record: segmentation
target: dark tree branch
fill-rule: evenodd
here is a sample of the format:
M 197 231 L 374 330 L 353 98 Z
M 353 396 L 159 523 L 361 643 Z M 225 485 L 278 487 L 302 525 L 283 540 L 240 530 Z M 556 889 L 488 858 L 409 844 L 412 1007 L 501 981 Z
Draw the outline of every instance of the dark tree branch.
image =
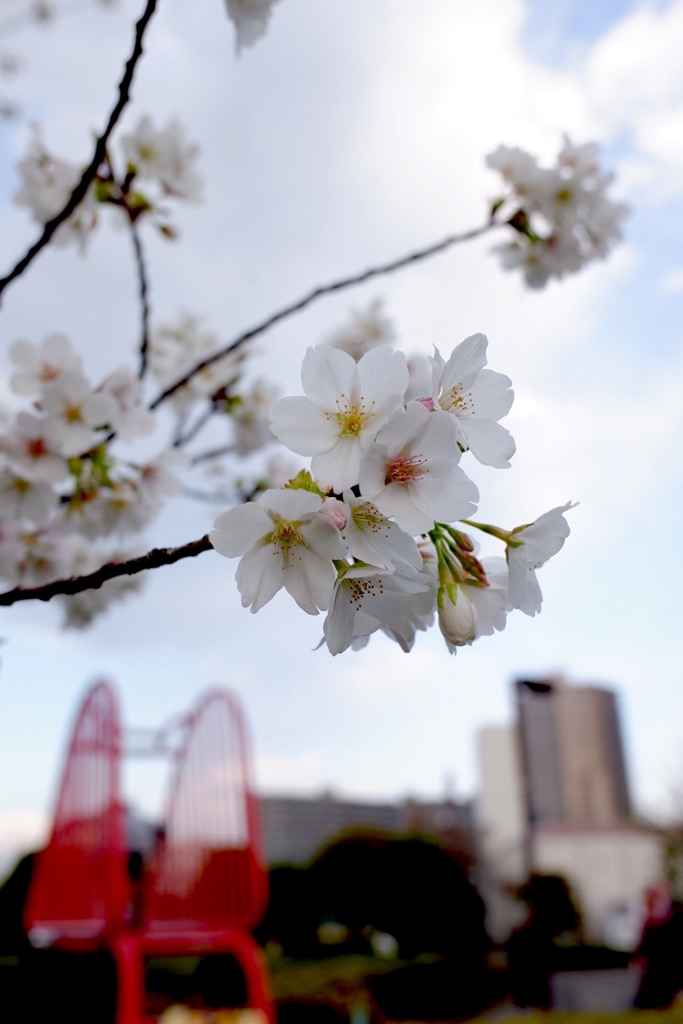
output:
M 125 575 L 133 575 L 146 570 L 172 564 L 185 558 L 196 556 L 212 549 L 208 534 L 201 538 L 178 547 L 153 549 L 146 554 L 123 562 L 109 562 L 94 572 L 83 576 L 59 580 L 40 586 L 29 588 L 17 587 L 0 595 L 0 606 L 9 606 L 22 601 L 33 600 L 47 601 L 58 595 L 74 595 L 90 589 L 97 589 L 109 580 Z
M 0 280 L 0 295 L 10 282 L 19 276 L 27 268 L 34 258 L 48 243 L 59 226 L 65 222 L 84 198 L 88 189 L 105 157 L 107 142 L 112 131 L 130 98 L 130 90 L 136 65 L 143 52 L 142 43 L 145 30 L 156 8 L 157 0 L 146 0 L 145 11 L 136 25 L 134 46 L 132 53 L 125 66 L 125 70 L 119 86 L 119 97 L 103 133 L 97 140 L 93 157 L 63 210 L 45 224 L 42 235 L 15 266 L 9 274 Z
M 391 273 L 439 253 L 456 244 L 479 237 L 498 224 L 492 216 L 484 225 L 463 233 L 451 235 L 434 244 L 387 263 L 373 267 L 359 273 L 316 288 L 302 298 L 273 314 L 259 324 L 245 332 L 223 348 L 198 363 L 182 377 L 159 394 L 149 406 L 150 411 L 156 409 L 159 405 L 191 380 L 194 375 L 242 346 L 248 341 L 263 333 L 279 322 L 307 307 L 322 297 L 365 282 L 373 278 Z
M 149 341 L 149 312 L 148 283 L 144 253 L 137 224 L 127 207 L 126 207 L 134 248 L 138 274 L 140 304 L 141 302 L 141 326 L 140 359 L 138 377 L 141 381 L 147 369 Z

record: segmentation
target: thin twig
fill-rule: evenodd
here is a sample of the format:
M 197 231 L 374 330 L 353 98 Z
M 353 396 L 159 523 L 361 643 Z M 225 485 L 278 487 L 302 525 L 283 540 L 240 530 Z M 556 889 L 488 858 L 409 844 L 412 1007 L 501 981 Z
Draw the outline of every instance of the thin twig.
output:
M 59 580 L 40 586 L 29 588 L 17 587 L 0 595 L 0 606 L 9 606 L 22 601 L 33 600 L 47 601 L 58 595 L 74 595 L 90 589 L 97 589 L 110 579 L 126 575 L 133 575 L 146 570 L 172 564 L 182 559 L 195 556 L 212 549 L 208 534 L 201 538 L 178 547 L 153 549 L 146 554 L 123 562 L 109 562 L 94 572 L 83 576 Z
M 219 505 L 235 505 L 235 495 L 222 492 L 212 492 L 186 486 L 183 490 L 183 496 L 191 499 Z
M 192 440 L 203 428 L 209 421 L 216 411 L 214 403 L 210 402 L 209 406 L 201 413 L 190 428 L 184 433 L 176 435 L 173 443 L 173 447 L 180 447 Z
M 236 448 L 231 443 L 201 452 L 191 457 L 189 465 L 193 467 L 203 462 L 214 458 L 218 458 L 233 453 Z
M 35 257 L 48 243 L 59 226 L 65 222 L 84 198 L 105 156 L 107 141 L 122 112 L 130 98 L 130 90 L 136 65 L 143 51 L 142 44 L 144 32 L 156 8 L 157 0 L 147 0 L 144 13 L 136 25 L 134 47 L 131 55 L 125 66 L 125 70 L 119 86 L 119 97 L 103 133 L 97 140 L 93 157 L 62 211 L 45 224 L 42 235 L 6 277 L 0 279 L 0 294 L 10 282 L 19 276 L 25 270 Z
M 149 311 L 148 284 L 144 253 L 137 224 L 126 206 L 133 243 L 138 273 L 139 287 L 139 294 L 141 306 L 141 324 L 140 363 L 138 373 L 138 377 L 141 381 L 147 369 L 148 361 L 149 337 Z
M 491 217 L 484 225 L 466 232 L 449 236 L 439 242 L 387 263 L 373 267 L 359 273 L 316 288 L 302 298 L 273 314 L 256 326 L 245 332 L 223 348 L 198 363 L 182 377 L 159 394 L 148 407 L 150 411 L 156 409 L 159 405 L 191 380 L 193 376 L 220 359 L 231 353 L 250 340 L 266 331 L 277 323 L 302 310 L 323 296 L 363 283 L 375 277 L 385 275 L 408 266 L 445 250 L 456 244 L 479 237 L 498 224 Z

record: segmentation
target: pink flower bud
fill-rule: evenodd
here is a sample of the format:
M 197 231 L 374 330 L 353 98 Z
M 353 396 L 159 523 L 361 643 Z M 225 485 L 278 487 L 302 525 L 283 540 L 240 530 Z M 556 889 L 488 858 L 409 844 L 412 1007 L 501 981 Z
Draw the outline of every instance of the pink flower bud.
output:
M 336 498 L 328 497 L 323 500 L 321 511 L 339 531 L 345 527 L 348 520 L 348 511 L 346 505 L 341 501 Z
M 435 407 L 433 398 L 429 397 L 425 397 L 417 400 L 427 408 L 429 412 L 433 412 Z

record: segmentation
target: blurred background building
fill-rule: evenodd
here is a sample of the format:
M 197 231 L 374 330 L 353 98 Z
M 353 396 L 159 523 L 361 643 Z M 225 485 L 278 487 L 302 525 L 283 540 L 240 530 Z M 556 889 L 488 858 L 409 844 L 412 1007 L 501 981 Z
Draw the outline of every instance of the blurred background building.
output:
M 506 893 L 534 873 L 563 875 L 580 903 L 587 940 L 625 946 L 636 944 L 646 891 L 662 879 L 660 839 L 633 817 L 617 698 L 613 691 L 593 685 L 570 686 L 560 677 L 536 680 L 517 680 L 514 684 L 514 720 L 511 724 L 484 728 L 479 736 L 480 790 L 477 813 L 479 839 L 490 908 L 490 925 L 500 935 L 514 925 L 517 911 Z
M 471 802 L 459 802 L 447 794 L 442 800 L 421 801 L 410 798 L 396 803 L 373 803 L 342 799 L 327 791 L 316 797 L 270 795 L 260 797 L 264 847 L 268 864 L 305 864 L 326 844 L 344 832 L 367 829 L 376 830 L 393 834 L 418 833 L 435 837 L 464 860 L 470 860 L 474 853 L 474 828 Z

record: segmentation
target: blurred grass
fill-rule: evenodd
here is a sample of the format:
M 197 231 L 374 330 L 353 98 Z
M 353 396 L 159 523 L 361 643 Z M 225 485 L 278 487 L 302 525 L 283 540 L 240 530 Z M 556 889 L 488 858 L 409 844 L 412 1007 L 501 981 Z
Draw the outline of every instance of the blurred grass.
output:
M 307 961 L 280 959 L 273 960 L 269 963 L 273 995 L 277 1001 L 294 1001 L 326 1003 L 346 1010 L 357 1003 L 368 991 L 366 984 L 368 978 L 396 970 L 405 965 L 404 961 L 393 960 L 388 961 L 361 954 L 329 957 L 323 960 Z

